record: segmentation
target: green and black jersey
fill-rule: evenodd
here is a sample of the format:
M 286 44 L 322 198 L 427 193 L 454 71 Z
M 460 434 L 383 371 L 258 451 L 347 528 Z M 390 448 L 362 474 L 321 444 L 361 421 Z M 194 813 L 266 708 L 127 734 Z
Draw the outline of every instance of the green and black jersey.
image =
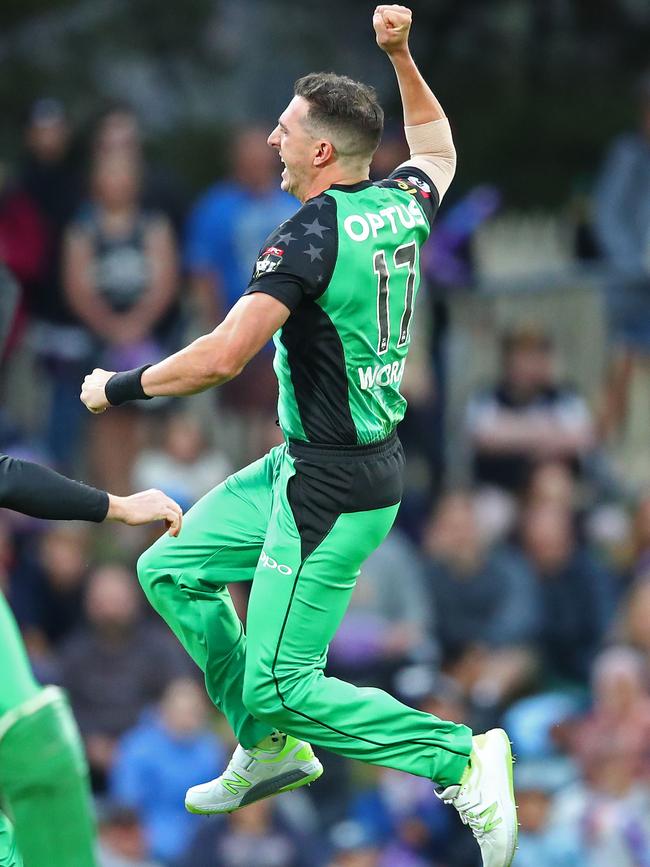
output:
M 399 392 L 410 341 L 410 329 L 420 277 L 419 251 L 427 239 L 440 199 L 431 181 L 420 170 L 406 165 L 381 182 L 364 181 L 351 186 L 335 185 L 311 200 L 270 235 L 261 249 L 247 293 L 264 292 L 280 300 L 292 311 L 290 317 L 274 337 L 276 352 L 274 366 L 279 382 L 279 422 L 286 439 L 333 445 L 364 445 L 383 440 L 391 434 L 405 413 L 406 402 Z

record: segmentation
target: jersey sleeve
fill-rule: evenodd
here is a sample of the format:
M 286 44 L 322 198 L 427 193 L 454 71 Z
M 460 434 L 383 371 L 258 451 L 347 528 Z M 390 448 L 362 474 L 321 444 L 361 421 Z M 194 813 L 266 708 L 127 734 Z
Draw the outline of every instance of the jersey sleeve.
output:
M 406 164 L 398 167 L 389 177 L 386 181 L 380 182 L 380 185 L 395 185 L 414 196 L 424 211 L 430 225 L 432 224 L 438 209 L 440 201 L 439 193 L 430 178 L 419 168 Z
M 305 299 L 315 299 L 325 291 L 333 274 L 338 248 L 338 238 L 336 212 L 336 202 L 333 197 L 323 194 L 306 203 L 295 215 L 280 225 L 267 239 L 258 255 L 249 285 L 244 294 L 262 292 L 278 299 L 292 311 Z
M 7 455 L 0 455 L 0 507 L 8 508 L 36 518 L 59 520 L 83 520 L 101 523 L 107 516 L 109 505 L 108 493 L 65 477 L 46 467 L 30 462 L 12 458 Z

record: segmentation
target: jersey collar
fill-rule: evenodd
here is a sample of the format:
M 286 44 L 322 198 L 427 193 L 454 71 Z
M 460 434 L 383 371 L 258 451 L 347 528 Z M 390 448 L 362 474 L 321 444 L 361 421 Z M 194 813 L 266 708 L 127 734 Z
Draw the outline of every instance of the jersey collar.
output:
M 369 179 L 348 185 L 342 184 L 332 184 L 329 189 L 347 192 L 356 192 L 364 190 L 373 185 L 373 182 Z

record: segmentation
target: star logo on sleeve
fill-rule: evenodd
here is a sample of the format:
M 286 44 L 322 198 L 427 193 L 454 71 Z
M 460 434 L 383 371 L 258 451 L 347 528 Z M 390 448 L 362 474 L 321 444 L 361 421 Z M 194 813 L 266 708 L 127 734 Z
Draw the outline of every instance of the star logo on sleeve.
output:
M 326 203 L 326 196 L 322 195 L 318 197 L 311 200 L 310 203 L 316 206 L 319 211 Z
M 277 235 L 278 243 L 281 243 L 287 246 L 292 242 L 296 240 L 296 239 L 290 231 L 286 233 Z
M 323 232 L 331 230 L 330 228 L 319 223 L 317 216 L 312 223 L 305 224 L 301 224 L 305 229 L 305 236 L 311 235 L 315 235 L 321 239 L 323 238 Z
M 322 261 L 322 257 L 321 254 L 324 248 L 315 248 L 310 242 L 309 248 L 303 251 L 305 254 L 310 256 L 310 260 L 312 263 L 316 260 Z

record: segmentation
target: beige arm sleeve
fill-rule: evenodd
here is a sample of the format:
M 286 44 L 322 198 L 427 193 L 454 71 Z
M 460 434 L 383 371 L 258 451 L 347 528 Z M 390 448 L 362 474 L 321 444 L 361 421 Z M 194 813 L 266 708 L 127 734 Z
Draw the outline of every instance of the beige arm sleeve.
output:
M 410 150 L 411 158 L 401 165 L 416 167 L 425 173 L 435 185 L 441 200 L 448 189 L 454 177 L 456 166 L 456 153 L 448 119 L 446 117 L 429 123 L 405 127 L 405 134 Z

